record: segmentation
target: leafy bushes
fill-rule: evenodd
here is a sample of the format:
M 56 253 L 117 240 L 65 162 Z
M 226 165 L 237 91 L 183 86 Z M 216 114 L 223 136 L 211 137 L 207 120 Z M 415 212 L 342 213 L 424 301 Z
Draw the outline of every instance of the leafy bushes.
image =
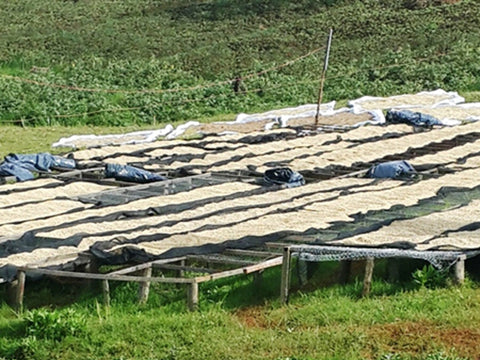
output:
M 56 310 L 52 311 L 45 309 L 38 309 L 27 312 L 24 317 L 25 331 L 27 336 L 34 338 L 49 339 L 47 340 L 59 341 L 68 336 L 75 336 L 84 332 L 86 325 L 85 318 L 73 309 L 70 308 L 62 311 Z
M 36 309 L 28 311 L 22 318 L 23 327 L 22 336 L 9 341 L 0 341 L 0 360 L 2 355 L 7 359 L 13 359 L 17 360 L 35 358 L 45 352 L 48 347 L 46 344 L 50 344 L 53 346 L 68 337 L 75 337 L 84 334 L 86 330 L 86 319 L 82 313 L 72 308 L 68 308 L 63 310 Z
M 436 269 L 431 265 L 426 265 L 421 269 L 417 269 L 412 275 L 414 283 L 421 287 L 433 288 L 442 287 L 446 285 L 447 281 L 447 274 L 444 270 L 443 272 Z

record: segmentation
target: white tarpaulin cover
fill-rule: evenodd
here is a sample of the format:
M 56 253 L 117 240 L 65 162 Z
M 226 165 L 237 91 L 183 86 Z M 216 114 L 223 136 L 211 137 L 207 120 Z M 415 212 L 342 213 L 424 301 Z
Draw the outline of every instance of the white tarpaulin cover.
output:
M 456 92 L 449 92 L 439 89 L 434 91 L 426 91 L 415 94 L 406 94 L 387 97 L 376 97 L 366 96 L 348 102 L 349 108 L 334 109 L 337 102 L 333 101 L 321 105 L 320 115 L 326 117 L 344 113 L 361 114 L 369 113 L 370 119 L 347 125 L 348 127 L 356 127 L 371 124 L 380 124 L 386 121 L 382 110 L 391 109 L 408 109 L 427 113 L 438 118 L 441 123 L 447 126 L 457 125 L 462 121 L 471 121 L 480 119 L 480 104 L 461 104 L 466 100 Z M 109 135 L 76 135 L 66 138 L 62 138 L 51 146 L 56 147 L 87 148 L 111 145 L 136 144 L 152 142 L 163 137 L 169 140 L 175 139 L 182 135 L 188 130 L 198 128 L 198 133 L 203 133 L 199 122 L 190 121 L 175 128 L 169 124 L 162 129 L 134 132 L 125 134 Z M 308 104 L 299 106 L 280 109 L 254 114 L 239 113 L 234 121 L 210 123 L 221 129 L 217 134 L 231 134 L 236 132 L 234 127 L 242 124 L 255 123 L 264 123 L 263 128 L 266 132 L 277 126 L 286 128 L 291 120 L 312 118 L 316 116 L 317 104 Z M 459 116 L 451 115 L 458 107 Z M 329 125 L 335 127 L 335 123 Z

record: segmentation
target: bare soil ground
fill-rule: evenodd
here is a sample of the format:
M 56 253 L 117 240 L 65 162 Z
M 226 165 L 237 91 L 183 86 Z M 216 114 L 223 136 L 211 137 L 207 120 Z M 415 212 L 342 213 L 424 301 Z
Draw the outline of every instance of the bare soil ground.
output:
M 199 125 L 188 129 L 186 135 L 191 136 L 198 133 L 211 134 L 217 134 L 228 131 L 240 133 L 247 133 L 261 131 L 265 130 L 265 125 L 272 122 L 272 120 L 262 120 L 260 121 L 254 121 L 246 123 L 208 123 Z M 350 112 L 345 112 L 329 116 L 320 116 L 318 124 L 321 126 L 337 126 L 341 127 L 346 126 L 352 126 L 361 122 L 372 120 L 372 116 L 368 113 L 358 114 L 354 114 Z M 296 118 L 288 120 L 288 127 L 294 127 L 313 126 L 315 123 L 315 117 L 306 117 L 304 118 Z

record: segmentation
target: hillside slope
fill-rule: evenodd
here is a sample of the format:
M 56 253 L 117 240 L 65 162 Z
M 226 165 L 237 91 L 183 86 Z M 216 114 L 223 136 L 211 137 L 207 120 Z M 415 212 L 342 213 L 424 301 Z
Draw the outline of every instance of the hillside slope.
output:
M 19 2 L 0 0 L 0 26 L 3 30 L 0 43 L 0 123 L 29 124 L 99 124 L 108 125 L 147 124 L 269 109 L 273 107 L 315 102 L 323 57 L 323 49 L 329 28 L 334 28 L 334 38 L 324 96 L 325 100 L 351 99 L 363 95 L 387 95 L 440 88 L 461 91 L 472 91 L 480 89 L 480 27 L 480 1 L 405 0 L 401 1 L 303 0 L 292 2 L 285 0 L 248 0 L 239 2 L 231 0 L 132 0 L 118 1 L 84 0 L 71 1 L 23 0 Z M 241 76 L 236 92 L 231 80 Z

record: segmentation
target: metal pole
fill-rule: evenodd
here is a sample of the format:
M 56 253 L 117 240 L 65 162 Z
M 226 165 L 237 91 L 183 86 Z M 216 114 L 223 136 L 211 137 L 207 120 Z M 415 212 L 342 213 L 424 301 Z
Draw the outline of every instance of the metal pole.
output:
M 333 29 L 330 29 L 325 56 L 324 61 L 324 66 L 322 71 L 320 85 L 318 99 L 317 106 L 317 110 L 315 118 L 315 126 L 318 126 L 318 123 L 320 111 L 320 107 L 322 102 L 323 92 L 325 77 L 328 66 L 329 57 L 333 33 Z

